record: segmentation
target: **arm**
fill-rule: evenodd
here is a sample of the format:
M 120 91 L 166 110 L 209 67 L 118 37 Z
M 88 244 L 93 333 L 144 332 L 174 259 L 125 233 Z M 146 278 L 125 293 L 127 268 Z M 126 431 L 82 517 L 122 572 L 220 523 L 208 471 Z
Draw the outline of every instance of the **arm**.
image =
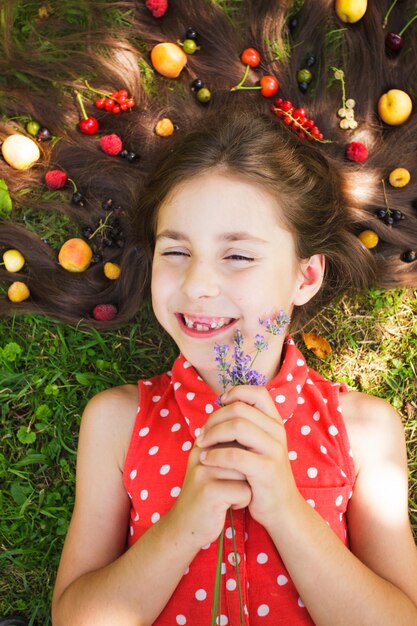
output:
M 227 472 L 208 470 L 197 463 L 196 451 L 192 451 L 185 481 L 181 494 L 172 510 L 146 532 L 129 550 L 125 551 L 126 538 L 129 521 L 130 502 L 122 481 L 123 465 L 134 421 L 138 401 L 136 387 L 126 386 L 101 393 L 89 403 L 83 416 L 78 449 L 76 495 L 75 507 L 60 563 L 53 599 L 52 612 L 54 626 L 140 626 L 152 624 L 164 607 L 192 559 L 202 546 L 217 537 L 223 525 L 226 511 L 231 504 L 246 506 L 250 497 L 249 488 L 243 480 L 224 481 L 223 500 L 219 494 L 216 476 L 225 477 Z M 217 505 L 217 516 L 209 515 Z M 241 478 L 230 471 L 231 478 Z M 201 519 L 207 520 L 206 528 Z
M 227 394 L 227 407 L 210 416 L 202 445 L 209 447 L 221 442 L 236 440 L 248 449 L 228 448 L 208 450 L 203 462 L 237 469 L 247 476 L 253 495 L 249 508 L 254 518 L 265 526 L 276 546 L 314 622 L 319 626 L 393 626 L 414 626 L 417 622 L 417 554 L 412 537 L 407 514 L 407 469 L 402 428 L 396 412 L 384 401 L 359 394 L 344 394 L 342 407 L 353 445 L 358 474 L 348 513 L 352 552 L 346 548 L 315 510 L 309 506 L 299 493 L 293 480 L 288 460 L 284 429 L 269 394 L 260 388 L 236 387 Z

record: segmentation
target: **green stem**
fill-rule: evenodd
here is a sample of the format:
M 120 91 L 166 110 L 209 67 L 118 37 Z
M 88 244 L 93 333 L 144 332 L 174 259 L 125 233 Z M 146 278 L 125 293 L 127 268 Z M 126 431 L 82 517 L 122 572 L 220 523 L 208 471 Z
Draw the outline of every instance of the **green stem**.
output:
M 233 517 L 233 512 L 231 508 L 229 508 L 229 512 L 232 532 L 233 547 L 235 559 L 235 564 L 237 583 L 239 598 L 240 620 L 240 626 L 244 626 L 243 603 L 243 598 L 240 578 L 239 569 L 238 557 L 236 543 L 235 531 Z
M 388 10 L 385 16 L 382 24 L 382 28 L 385 29 L 386 26 L 390 15 L 398 0 L 394 0 Z
M 240 86 L 240 87 L 238 86 L 231 89 L 231 91 L 242 90 L 258 90 L 262 89 L 262 86 L 258 85 L 260 86 Z
M 92 91 L 92 92 L 105 97 L 112 99 L 114 101 L 118 101 L 114 98 L 112 98 L 111 94 L 97 90 L 91 87 L 87 80 L 84 81 L 84 82 L 88 90 Z
M 73 186 L 74 193 L 78 191 L 77 186 L 74 180 L 70 178 L 68 178 L 68 180 Z
M 416 18 L 417 20 L 417 12 L 409 21 L 399 33 L 400 36 L 402 36 L 405 31 L 412 23 Z
M 107 227 L 107 223 L 109 219 L 113 212 L 111 210 L 106 216 L 104 222 L 102 221 L 104 220 L 100 220 L 99 225 L 96 229 L 89 237 L 89 239 L 95 238 L 94 237 L 94 236 L 102 231 Z
M 81 93 L 77 92 L 76 93 L 76 98 L 77 100 L 82 113 L 82 115 L 84 119 L 88 119 L 88 115 L 87 114 L 82 100 L 82 96 Z
M 213 598 L 212 607 L 211 622 L 211 626 L 216 626 L 216 620 L 221 609 L 221 592 L 220 588 L 221 584 L 221 569 L 223 552 L 224 536 L 224 528 L 223 528 L 218 540 L 218 556 L 217 561 L 215 581 Z
M 381 179 L 382 184 L 383 188 L 383 192 L 385 203 L 387 210 L 389 216 L 391 214 L 391 210 L 389 205 L 386 192 L 386 188 L 384 179 Z
M 250 69 L 250 65 L 246 65 L 245 71 L 242 79 L 239 84 L 234 87 L 231 88 L 231 91 L 235 91 L 241 89 L 243 84 L 244 84 L 248 75 Z

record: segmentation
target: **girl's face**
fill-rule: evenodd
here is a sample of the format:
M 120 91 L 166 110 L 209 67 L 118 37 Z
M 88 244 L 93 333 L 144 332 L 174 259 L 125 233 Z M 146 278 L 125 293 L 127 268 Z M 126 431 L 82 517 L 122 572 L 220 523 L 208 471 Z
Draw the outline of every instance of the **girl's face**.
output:
M 160 323 L 175 341 L 185 358 L 192 363 L 204 380 L 218 391 L 218 377 L 215 365 L 214 346 L 218 343 L 232 343 L 234 333 L 238 328 L 245 338 L 245 351 L 253 352 L 253 337 L 264 330 L 258 320 L 274 316 L 281 309 L 290 314 L 299 297 L 300 285 L 303 281 L 303 264 L 296 258 L 294 238 L 278 221 L 279 210 L 272 196 L 256 184 L 234 175 L 211 171 L 184 182 L 176 187 L 160 208 L 158 216 L 152 275 L 152 301 L 155 314 Z M 257 359 L 256 368 L 271 378 L 278 369 L 284 336 L 268 335 L 269 350 L 262 352 Z

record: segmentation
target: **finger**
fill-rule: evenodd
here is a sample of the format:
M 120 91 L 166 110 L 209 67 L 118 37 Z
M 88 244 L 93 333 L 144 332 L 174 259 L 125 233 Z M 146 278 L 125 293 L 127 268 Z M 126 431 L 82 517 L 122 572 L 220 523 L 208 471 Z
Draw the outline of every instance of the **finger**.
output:
M 260 454 L 273 454 L 273 450 L 282 436 L 278 433 L 278 429 L 283 429 L 280 425 L 268 418 L 270 428 L 268 433 L 264 428 L 259 427 L 257 423 L 241 417 L 236 418 L 221 422 L 211 427 L 203 436 L 199 441 L 199 447 L 204 449 L 218 447 L 234 447 L 233 443 L 236 442 L 242 447 L 246 448 Z
M 224 406 L 239 401 L 257 408 L 258 410 L 274 419 L 282 422 L 282 419 L 277 409 L 276 405 L 267 389 L 265 387 L 246 385 L 237 385 L 230 389 L 221 396 L 221 401 Z
M 240 472 L 245 475 L 248 481 L 259 472 L 259 466 L 265 462 L 265 458 L 251 451 L 240 448 L 211 448 L 201 452 L 200 459 L 201 464 L 208 468 L 216 468 L 224 470 L 233 469 Z

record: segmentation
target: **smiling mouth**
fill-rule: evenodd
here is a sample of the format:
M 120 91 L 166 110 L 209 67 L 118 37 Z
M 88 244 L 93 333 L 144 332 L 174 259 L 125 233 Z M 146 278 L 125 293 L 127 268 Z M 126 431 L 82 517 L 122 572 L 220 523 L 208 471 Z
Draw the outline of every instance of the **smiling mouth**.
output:
M 196 316 L 183 314 L 178 314 L 178 316 L 186 327 L 191 330 L 202 332 L 214 331 L 228 326 L 235 322 L 237 318 L 223 317 Z

